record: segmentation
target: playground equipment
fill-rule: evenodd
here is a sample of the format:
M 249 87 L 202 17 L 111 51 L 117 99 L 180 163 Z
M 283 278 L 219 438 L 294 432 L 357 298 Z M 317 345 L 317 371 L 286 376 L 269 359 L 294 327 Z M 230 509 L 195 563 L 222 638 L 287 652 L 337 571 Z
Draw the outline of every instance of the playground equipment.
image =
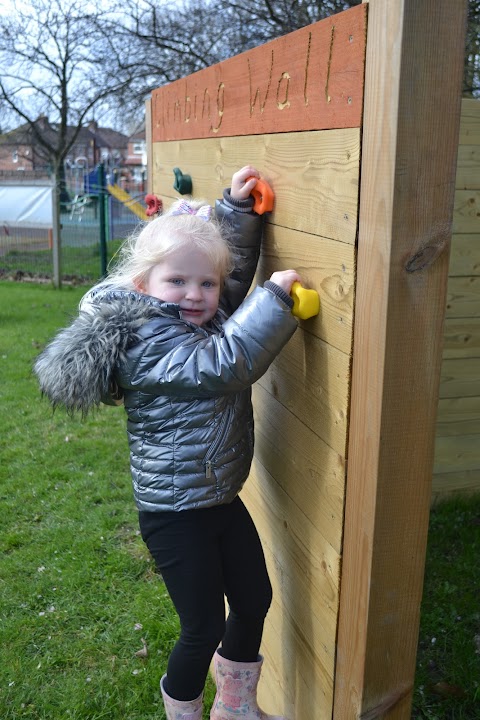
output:
M 86 194 L 82 195 L 76 194 L 71 202 L 66 203 L 65 207 L 69 214 L 71 220 L 76 219 L 81 222 L 87 207 L 92 206 L 97 202 L 98 198 L 97 196 Z
M 252 190 L 251 194 L 255 199 L 253 209 L 257 214 L 261 214 L 272 211 L 274 206 L 274 194 L 272 189 L 266 180 L 262 179 L 257 179 L 256 185 Z
M 173 188 L 178 192 L 183 195 L 192 193 L 192 180 L 190 175 L 182 173 L 182 171 L 177 167 L 173 168 L 174 176 L 174 183 Z
M 466 3 L 447 0 L 370 0 L 363 4 L 152 92 L 148 125 L 152 191 L 172 203 L 171 172 L 187 155 L 196 195 L 215 201 L 232 171 L 251 161 L 275 182 L 275 212 L 268 216 L 257 281 L 267 279 L 273 270 L 297 267 L 308 285 L 319 289 L 322 312 L 298 330 L 253 391 L 256 428 L 255 461 L 242 495 L 258 526 L 274 590 L 274 600 L 267 619 L 261 653 L 267 658 L 258 699 L 267 712 L 280 710 L 285 717 L 343 720 L 409 720 L 429 512 L 453 196 L 455 158 L 457 152 Z M 431 152 L 432 132 L 441 153 Z
M 320 305 L 319 295 L 315 290 L 304 288 L 298 281 L 292 284 L 291 293 L 290 293 L 294 301 L 292 312 L 294 315 L 300 319 L 308 319 L 315 316 L 319 313 Z
M 146 215 L 150 217 L 157 214 L 161 212 L 163 207 L 163 201 L 155 195 L 151 193 L 145 196 L 145 202 L 147 206 Z
M 131 195 L 116 184 L 112 185 L 108 183 L 107 188 L 108 192 L 132 211 L 139 219 L 144 221 L 148 219 L 147 212 L 141 203 L 134 199 Z

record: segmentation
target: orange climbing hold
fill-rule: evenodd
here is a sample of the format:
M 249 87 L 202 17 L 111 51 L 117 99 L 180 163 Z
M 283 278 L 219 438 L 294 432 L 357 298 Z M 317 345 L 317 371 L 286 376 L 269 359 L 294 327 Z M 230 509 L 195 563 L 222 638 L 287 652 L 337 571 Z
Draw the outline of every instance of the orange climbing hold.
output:
M 273 210 L 274 202 L 274 193 L 271 187 L 265 180 L 257 179 L 256 186 L 252 189 L 251 194 L 255 200 L 253 207 L 253 210 L 258 214 L 262 214 Z

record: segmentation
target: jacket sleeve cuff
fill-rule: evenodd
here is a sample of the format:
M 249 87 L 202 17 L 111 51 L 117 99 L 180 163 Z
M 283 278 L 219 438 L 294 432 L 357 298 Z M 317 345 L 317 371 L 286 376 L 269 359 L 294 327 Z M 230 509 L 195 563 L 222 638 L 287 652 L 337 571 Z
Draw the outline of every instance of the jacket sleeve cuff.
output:
M 244 200 L 238 200 L 233 198 L 230 194 L 230 188 L 228 188 L 223 191 L 223 201 L 226 206 L 238 212 L 245 213 L 251 212 L 254 204 L 254 198 L 251 196 Z
M 294 302 L 290 295 L 285 292 L 282 288 L 272 281 L 269 280 L 264 283 L 263 287 L 279 297 L 289 308 L 293 308 Z

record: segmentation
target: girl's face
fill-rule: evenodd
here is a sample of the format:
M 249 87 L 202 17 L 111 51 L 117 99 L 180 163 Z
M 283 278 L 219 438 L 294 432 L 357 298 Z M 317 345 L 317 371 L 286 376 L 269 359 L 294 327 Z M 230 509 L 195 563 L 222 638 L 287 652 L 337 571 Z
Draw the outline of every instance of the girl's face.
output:
M 222 278 L 206 254 L 193 246 L 188 251 L 182 249 L 172 253 L 163 261 L 153 267 L 146 281 L 138 287 L 139 291 L 166 302 L 179 304 L 183 319 L 200 326 L 209 321 L 215 314 L 218 307 Z

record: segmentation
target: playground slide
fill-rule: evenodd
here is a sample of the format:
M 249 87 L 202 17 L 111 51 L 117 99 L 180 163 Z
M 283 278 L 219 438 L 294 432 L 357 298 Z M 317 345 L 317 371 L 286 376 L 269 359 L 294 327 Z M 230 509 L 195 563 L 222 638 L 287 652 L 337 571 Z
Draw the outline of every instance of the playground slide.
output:
M 114 197 L 121 202 L 140 218 L 143 222 L 148 219 L 144 206 L 130 196 L 129 193 L 116 184 L 112 185 L 110 183 L 107 187 L 108 192 Z

